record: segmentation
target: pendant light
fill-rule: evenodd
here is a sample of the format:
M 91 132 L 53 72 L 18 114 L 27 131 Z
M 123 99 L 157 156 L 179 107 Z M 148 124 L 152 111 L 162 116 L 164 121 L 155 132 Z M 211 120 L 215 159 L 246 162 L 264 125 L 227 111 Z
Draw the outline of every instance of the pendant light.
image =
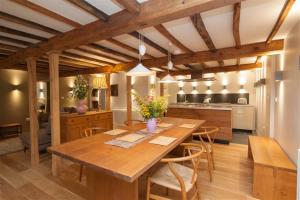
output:
M 168 69 L 168 74 L 158 82 L 163 83 L 173 83 L 178 82 L 169 74 L 169 70 L 172 70 L 174 65 L 173 66 L 173 62 L 171 60 L 171 52 L 170 54 L 171 45 L 173 44 L 169 43 L 168 56 L 168 61 L 167 65 Z
M 141 61 L 142 61 L 142 56 L 144 56 L 146 52 L 146 47 L 142 41 L 142 36 L 143 35 L 139 34 L 139 62 L 134 68 L 127 72 L 127 76 L 148 76 L 153 74 L 156 72 L 153 72 L 144 66 Z

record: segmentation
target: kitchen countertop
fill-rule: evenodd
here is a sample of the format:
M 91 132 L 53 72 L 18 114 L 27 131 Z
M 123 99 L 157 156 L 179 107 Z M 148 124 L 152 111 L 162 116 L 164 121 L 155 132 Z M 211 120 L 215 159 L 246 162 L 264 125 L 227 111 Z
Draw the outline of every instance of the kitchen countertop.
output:
M 246 104 L 246 105 L 237 104 L 223 103 L 219 103 L 204 105 L 206 104 L 188 103 L 178 103 L 176 104 L 169 104 L 168 108 L 178 108 L 195 109 L 201 109 L 206 110 L 204 109 L 217 110 L 232 110 L 232 107 L 253 107 L 253 105 Z

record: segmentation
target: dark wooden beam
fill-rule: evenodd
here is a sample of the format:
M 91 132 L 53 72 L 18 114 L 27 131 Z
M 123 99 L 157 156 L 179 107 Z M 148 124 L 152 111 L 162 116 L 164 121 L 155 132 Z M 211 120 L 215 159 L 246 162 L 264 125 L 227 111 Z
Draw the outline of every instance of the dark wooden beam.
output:
M 97 56 L 102 57 L 118 62 L 124 62 L 124 61 L 114 57 L 107 55 L 103 53 L 98 52 L 100 51 L 95 51 L 88 49 L 80 47 L 74 49 L 78 50 L 81 51 L 81 52 L 91 54 Z
M 40 13 L 54 19 L 69 25 L 73 27 L 81 27 L 81 24 L 72 20 L 69 19 L 63 16 L 51 11 L 43 7 L 38 5 L 39 4 L 32 3 L 31 1 L 25 0 L 10 0 L 12 1 L 19 4 L 32 10 Z
M 0 49 L 5 49 L 13 51 L 17 51 L 23 48 L 19 47 L 7 44 L 1 43 L 0 44 Z
M 281 12 L 273 28 L 266 41 L 268 43 L 270 43 L 273 39 L 276 34 L 279 30 L 284 21 L 288 15 L 288 14 L 296 0 L 286 0 L 286 1 L 282 10 L 281 11 Z
M 81 55 L 77 53 L 73 53 L 65 51 L 64 50 L 63 55 L 77 59 L 85 60 L 86 62 L 90 62 L 90 61 L 99 63 L 100 64 L 109 65 L 113 65 L 115 64 L 107 61 L 101 60 L 103 59 L 94 58 L 87 56 Z
M 35 44 L 33 43 L 22 40 L 17 39 L 4 36 L 1 36 L 0 34 L 0 40 L 1 40 L 14 43 L 17 44 L 23 45 L 26 46 L 31 46 Z
M 2 26 L 0 26 L 0 32 L 2 32 L 15 35 L 23 37 L 37 40 L 41 41 L 45 41 L 49 40 L 47 38 L 36 35 L 30 33 L 24 32 L 17 30 Z
M 99 50 L 106 53 L 111 54 L 115 56 L 121 57 L 129 60 L 136 60 L 138 59 L 134 57 L 120 52 L 116 51 L 106 47 L 102 46 L 98 44 L 88 44 L 90 45 L 86 45 L 88 46 L 95 49 Z
M 115 45 L 125 49 L 133 53 L 138 54 L 139 54 L 138 49 L 136 49 L 130 46 L 119 41 L 115 39 L 111 38 L 111 39 L 106 40 L 114 44 Z M 150 58 L 155 58 L 155 57 L 150 55 L 147 53 L 146 52 L 146 56 Z
M 136 0 L 116 0 L 116 2 L 117 2 L 127 10 L 132 13 L 137 14 L 138 14 L 140 10 L 140 6 Z
M 89 13 L 102 20 L 103 21 L 107 21 L 109 20 L 109 16 L 105 13 L 94 6 L 90 4 L 84 0 L 67 0 L 70 2 L 84 10 Z
M 8 14 L 0 11 L 0 18 L 11 22 L 19 24 L 25 26 L 35 29 L 50 33 L 56 35 L 62 33 L 59 31 L 34 22 L 24 19 Z
M 143 38 L 144 43 L 148 45 L 162 53 L 166 55 L 168 54 L 168 50 L 165 49 L 159 45 L 152 41 L 148 38 L 144 36 L 142 36 Z M 130 33 L 128 34 L 134 37 L 134 38 L 139 39 L 139 32 L 135 31 Z
M 4 55 L 10 55 L 14 53 L 15 53 L 15 52 L 8 50 L 4 49 L 0 49 L 0 53 Z
M 241 46 L 240 33 L 240 17 L 241 7 L 241 3 L 238 3 L 234 5 L 233 22 L 233 32 L 234 38 L 236 45 L 237 49 L 238 48 Z
M 212 52 L 216 52 L 217 50 L 207 30 L 200 14 L 195 14 L 190 17 L 194 26 L 198 32 L 199 34 L 202 38 L 207 46 Z M 224 61 L 222 60 L 218 60 L 220 66 L 224 66 Z
M 166 0 L 152 0 L 143 3 L 139 6 L 141 7 L 139 15 L 134 15 L 126 11 L 122 11 L 115 14 L 111 15 L 108 23 L 104 23 L 99 20 L 88 24 L 76 29 L 67 32 L 62 35 L 55 36 L 46 42 L 42 42 L 33 48 L 28 48 L 18 52 L 18 53 L 0 61 L 0 66 L 10 67 L 30 56 L 39 57 L 54 49 L 59 50 L 65 50 L 107 39 L 123 34 L 130 33 L 130 32 L 144 28 L 153 26 L 184 17 L 195 14 L 234 4 L 244 0 L 222 0 L 224 1 L 214 0 L 205 2 L 201 1 L 187 1 L 182 5 L 182 1 Z M 1 14 L 3 18 L 3 14 Z
M 158 31 L 167 39 L 174 45 L 183 51 L 183 52 L 188 53 L 192 53 L 192 50 L 191 50 L 184 45 L 173 36 L 164 26 L 160 24 L 161 25 L 156 25 L 155 27 L 157 31 Z

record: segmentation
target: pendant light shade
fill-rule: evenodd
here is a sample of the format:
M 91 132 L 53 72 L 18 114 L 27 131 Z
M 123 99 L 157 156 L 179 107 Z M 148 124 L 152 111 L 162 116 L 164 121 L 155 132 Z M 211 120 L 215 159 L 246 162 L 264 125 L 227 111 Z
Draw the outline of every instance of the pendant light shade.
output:
M 172 70 L 173 68 L 173 62 L 170 60 L 169 60 L 167 65 L 169 70 Z
M 143 56 L 146 54 L 146 45 L 145 47 L 144 43 L 141 43 L 139 46 L 139 53 L 142 57 Z
M 164 78 L 159 81 L 161 83 L 176 83 L 177 81 L 169 74 L 167 74 Z
M 127 76 L 148 76 L 154 74 L 154 72 L 153 72 L 144 66 L 142 65 L 144 64 L 140 63 L 138 65 L 129 71 L 127 72 Z

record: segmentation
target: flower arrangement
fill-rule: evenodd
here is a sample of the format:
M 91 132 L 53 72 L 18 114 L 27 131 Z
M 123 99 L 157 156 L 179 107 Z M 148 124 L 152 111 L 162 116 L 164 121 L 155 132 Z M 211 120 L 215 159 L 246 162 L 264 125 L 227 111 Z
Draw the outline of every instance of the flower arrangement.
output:
M 144 98 L 135 93 L 133 93 L 133 95 L 135 98 L 135 100 L 140 108 L 140 113 L 146 121 L 147 120 L 154 118 L 158 118 L 163 117 L 163 115 L 166 111 L 167 113 L 167 99 L 164 97 L 158 97 L 154 98 L 153 96 L 148 96 L 144 97 Z
M 73 97 L 77 98 L 79 100 L 84 100 L 87 96 L 88 91 L 89 87 L 88 83 L 84 78 L 82 75 L 79 75 L 74 82 L 74 87 L 72 91 L 73 93 Z

